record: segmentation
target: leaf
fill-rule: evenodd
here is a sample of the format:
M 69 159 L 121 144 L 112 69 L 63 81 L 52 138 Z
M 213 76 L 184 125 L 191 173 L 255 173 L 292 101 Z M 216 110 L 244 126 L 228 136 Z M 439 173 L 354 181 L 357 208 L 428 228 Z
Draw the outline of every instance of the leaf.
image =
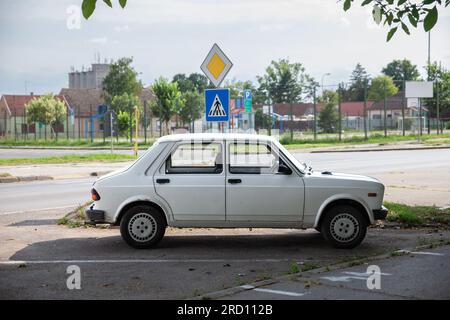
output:
M 124 8 L 126 6 L 127 0 L 119 0 L 119 3 L 122 8 Z
M 112 8 L 112 5 L 111 0 L 104 0 L 102 1 L 108 5 L 108 6 Z
M 362 6 L 364 6 L 369 4 L 374 0 L 364 0 L 361 5 Z
M 397 4 L 397 6 L 400 6 L 404 4 L 407 0 L 399 0 Z
M 346 10 L 350 9 L 351 5 L 351 0 L 345 0 L 344 3 L 343 7 L 344 11 L 348 11 Z
M 436 23 L 438 19 L 438 11 L 436 7 L 436 6 L 434 7 L 428 11 L 428 13 L 425 18 L 424 21 L 424 30 L 427 32 L 431 30 L 434 26 Z
M 83 0 L 82 5 L 82 10 L 83 16 L 87 19 L 91 16 L 95 9 L 97 0 Z
M 390 40 L 393 36 L 397 30 L 397 27 L 395 27 L 391 29 L 388 33 L 387 38 L 387 42 L 390 41 Z
M 417 26 L 417 21 L 412 14 L 408 14 L 408 17 L 410 24 L 416 28 Z
M 406 34 L 410 35 L 410 32 L 406 24 L 402 22 L 401 25 L 403 30 Z

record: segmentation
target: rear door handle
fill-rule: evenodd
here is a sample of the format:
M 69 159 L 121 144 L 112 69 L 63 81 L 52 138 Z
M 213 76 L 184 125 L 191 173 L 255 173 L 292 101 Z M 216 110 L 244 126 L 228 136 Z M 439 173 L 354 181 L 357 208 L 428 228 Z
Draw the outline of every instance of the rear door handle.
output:
M 170 183 L 170 179 L 156 179 L 156 182 L 159 184 L 165 184 Z
M 228 182 L 231 184 L 237 184 L 242 182 L 242 180 L 240 179 L 228 179 Z

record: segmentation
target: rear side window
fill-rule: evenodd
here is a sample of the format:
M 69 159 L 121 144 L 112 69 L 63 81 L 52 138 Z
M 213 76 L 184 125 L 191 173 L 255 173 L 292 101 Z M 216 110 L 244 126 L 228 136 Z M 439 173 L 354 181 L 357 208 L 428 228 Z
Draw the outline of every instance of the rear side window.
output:
M 277 156 L 274 154 L 269 146 L 265 144 L 261 144 L 245 142 L 234 142 L 229 145 L 229 169 L 230 173 L 245 174 L 250 174 L 273 173 L 277 163 Z
M 166 173 L 182 173 L 186 174 L 203 173 L 221 173 L 223 168 L 222 159 L 222 145 L 219 143 L 208 143 L 203 142 L 199 143 L 187 143 L 178 145 L 166 161 Z

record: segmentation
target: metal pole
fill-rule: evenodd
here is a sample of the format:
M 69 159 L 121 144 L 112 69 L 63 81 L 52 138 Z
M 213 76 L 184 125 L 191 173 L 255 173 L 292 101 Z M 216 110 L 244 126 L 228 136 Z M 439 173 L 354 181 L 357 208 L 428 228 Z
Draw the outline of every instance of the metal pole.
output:
M 386 81 L 383 82 L 384 94 L 384 115 L 383 119 L 384 129 L 384 136 L 387 137 L 387 109 L 386 102 L 387 104 L 386 89 Z
M 113 146 L 114 136 L 113 117 L 113 113 L 111 112 L 113 112 L 111 109 L 110 114 L 110 127 L 111 143 L 111 152 L 112 154 L 114 150 Z
M 90 105 L 90 128 L 89 132 L 90 130 L 91 144 L 93 141 L 93 130 L 94 128 L 92 111 L 92 105 Z
M 313 122 L 314 120 L 313 126 L 314 140 L 318 139 L 317 138 L 317 118 L 317 111 L 316 94 L 316 89 L 314 86 L 313 91 L 313 103 L 314 117 Z
M 293 138 L 293 105 L 291 101 L 290 103 L 290 139 L 292 142 Z
M 146 145 L 147 141 L 147 102 L 148 101 L 144 100 L 144 142 Z
M 405 78 L 403 81 L 403 85 L 404 91 L 403 89 L 402 104 L 402 135 L 405 136 L 405 107 L 406 101 L 405 94 L 406 96 L 405 89 Z
M 420 141 L 422 134 L 422 105 L 421 100 L 422 99 L 418 98 L 419 108 L 419 141 Z
M 272 101 L 273 100 L 269 99 L 269 107 L 268 105 L 269 109 L 268 112 L 269 118 L 268 135 L 271 136 L 271 131 L 273 123 L 271 122 L 273 122 L 272 115 L 272 110 L 273 108 Z
M 341 84 L 339 84 L 338 91 L 338 132 L 338 138 L 340 142 L 342 138 L 341 136 L 342 132 L 342 128 L 341 127 L 342 125 L 341 120 L 342 122 L 341 115 L 341 92 L 342 94 Z
M 80 107 L 78 107 L 78 140 L 82 139 L 81 138 L 81 124 L 80 111 Z
M 440 122 L 439 105 L 439 84 L 437 80 L 436 81 L 436 103 L 437 121 L 437 134 L 439 135 Z
M 367 120 L 367 79 L 365 79 L 364 82 L 364 98 L 363 115 L 363 120 L 364 130 L 365 140 L 369 139 L 368 138 L 367 127 L 366 118 Z

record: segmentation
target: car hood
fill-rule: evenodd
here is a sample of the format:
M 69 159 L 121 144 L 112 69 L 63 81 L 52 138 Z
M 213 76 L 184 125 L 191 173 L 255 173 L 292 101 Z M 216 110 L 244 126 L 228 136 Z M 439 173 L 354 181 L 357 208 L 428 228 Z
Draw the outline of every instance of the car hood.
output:
M 312 172 L 311 175 L 313 177 L 317 177 L 330 179 L 347 180 L 360 181 L 373 182 L 380 183 L 380 181 L 379 180 L 375 178 L 362 175 L 349 174 L 343 173 L 333 172 L 327 171 L 324 171 L 320 172 Z

